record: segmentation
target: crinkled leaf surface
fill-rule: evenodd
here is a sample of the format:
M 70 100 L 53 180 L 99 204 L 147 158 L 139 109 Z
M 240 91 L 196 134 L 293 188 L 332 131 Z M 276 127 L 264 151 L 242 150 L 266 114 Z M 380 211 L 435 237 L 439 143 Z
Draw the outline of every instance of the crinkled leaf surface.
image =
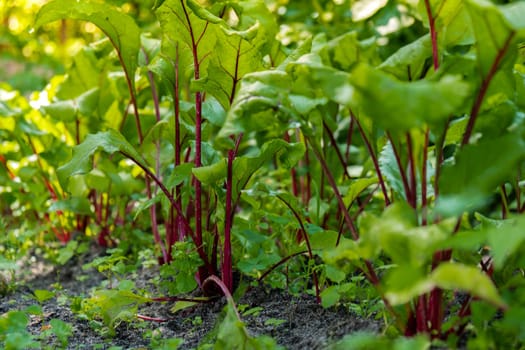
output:
M 287 143 L 285 140 L 275 139 L 266 143 L 262 146 L 259 154 L 255 156 L 242 156 L 235 159 L 233 165 L 233 177 L 234 183 L 233 198 L 236 198 L 237 194 L 245 187 L 251 177 L 256 171 L 275 157 L 279 159 L 282 166 L 289 169 L 295 165 L 304 154 L 305 148 L 303 143 Z M 212 165 L 193 169 L 193 173 L 203 184 L 216 184 L 220 181 L 224 181 L 226 178 L 227 167 L 226 160 L 222 160 Z
M 193 1 L 189 3 L 185 0 L 166 0 L 156 9 L 156 15 L 159 20 L 162 31 L 162 53 L 171 60 L 177 61 L 180 66 L 181 74 L 186 75 L 196 68 L 193 53 L 197 54 L 195 58 L 199 63 L 199 75 L 206 71 L 216 43 L 217 33 L 220 29 L 217 23 L 222 22 L 214 20 L 215 24 L 208 21 L 216 15 L 210 12 Z M 194 13 L 195 9 L 199 13 Z
M 428 34 L 402 47 L 384 61 L 377 67 L 380 69 L 395 76 L 397 79 L 407 81 L 420 77 L 425 67 L 426 61 L 428 58 L 432 56 L 432 51 L 430 35 Z
M 291 78 L 283 71 L 275 70 L 273 71 L 264 71 L 247 74 L 242 81 L 240 89 L 237 94 L 233 104 L 227 115 L 225 124 L 221 130 L 219 136 L 228 137 L 233 134 L 250 131 L 260 131 L 270 129 L 279 129 L 283 127 L 284 122 L 292 112 L 289 99 L 290 89 L 292 82 Z
M 100 150 L 110 154 L 120 152 L 145 167 L 147 166 L 141 155 L 137 151 L 120 133 L 112 129 L 106 131 L 88 135 L 82 143 L 74 147 L 73 152 L 73 157 L 69 162 L 57 169 L 57 175 L 62 186 L 66 189 L 70 177 L 75 175 L 88 173 L 92 167 L 92 157 L 94 153 Z
M 219 31 L 215 53 L 208 68 L 207 76 L 193 84 L 193 88 L 205 91 L 217 98 L 226 111 L 233 102 L 233 101 L 239 82 L 245 74 L 258 70 L 262 67 L 262 62 L 261 49 L 265 43 L 263 34 L 257 35 L 258 24 L 252 29 L 255 33 L 255 37 L 248 40 L 235 31 L 227 32 L 223 30 Z
M 440 46 L 445 48 L 455 45 L 468 45 L 474 43 L 474 38 L 473 29 L 469 20 L 469 15 L 464 0 L 429 0 L 430 12 L 434 22 L 434 26 L 437 33 L 437 38 Z M 429 26 L 428 10 L 426 6 L 427 1 L 419 1 L 419 11 L 425 25 Z
M 505 55 L 506 61 L 512 61 L 513 55 L 508 55 L 508 50 L 516 52 L 517 47 L 510 45 L 510 40 L 517 35 L 521 38 L 525 33 L 525 21 L 523 21 L 525 14 L 525 2 L 518 2 L 504 6 L 497 6 L 490 2 L 485 0 L 470 0 L 465 2 L 467 6 L 473 25 L 475 29 L 476 41 L 477 58 L 481 71 L 482 76 L 487 76 L 494 62 L 499 55 Z
M 126 290 L 100 290 L 95 292 L 91 298 L 83 300 L 82 307 L 86 310 L 101 318 L 105 324 L 113 331 L 116 322 L 120 320 L 128 320 L 134 317 L 137 311 L 139 305 L 143 304 L 149 301 L 149 299 L 138 295 Z

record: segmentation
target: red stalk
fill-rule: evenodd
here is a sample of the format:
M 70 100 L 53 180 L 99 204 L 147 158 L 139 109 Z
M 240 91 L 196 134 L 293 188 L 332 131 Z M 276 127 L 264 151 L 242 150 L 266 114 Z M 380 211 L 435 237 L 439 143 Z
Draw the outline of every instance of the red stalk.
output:
M 352 111 L 350 111 L 351 116 L 353 121 L 354 121 L 358 128 L 362 138 L 366 146 L 373 163 L 383 195 L 385 202 L 385 206 L 389 206 L 391 202 L 389 198 L 388 194 L 382 173 L 380 168 L 379 163 L 371 144 L 366 135 L 361 125 L 358 120 L 354 115 Z
M 461 143 L 462 147 L 466 145 L 469 141 L 483 101 L 486 93 L 492 80 L 505 56 L 506 53 L 515 34 L 515 32 L 511 32 L 498 53 L 486 77 L 482 81 L 481 85 L 470 113 L 470 118 L 466 128 L 466 130 Z
M 398 168 L 400 172 L 400 174 L 405 192 L 406 197 L 409 204 L 413 204 L 411 202 L 412 195 L 406 172 L 401 161 L 401 159 L 398 151 L 389 132 L 387 132 L 387 136 L 390 142 Z
M 435 27 L 435 18 L 432 13 L 431 5 L 429 0 L 425 0 L 425 6 L 429 23 L 430 35 L 431 33 L 432 50 L 433 62 L 434 70 L 437 70 L 439 67 L 438 41 L 438 34 Z
M 310 167 L 310 159 L 308 149 L 308 140 L 304 139 L 305 146 L 304 165 L 308 170 L 306 173 L 306 182 L 305 187 L 306 188 L 302 189 L 303 193 L 303 203 L 307 206 L 311 198 L 311 173 L 309 169 Z
M 333 191 L 339 206 L 339 208 L 351 233 L 354 240 L 358 240 L 359 235 L 355 226 L 345 205 L 334 178 L 323 156 L 313 147 L 313 151 L 320 163 L 324 173 Z
M 350 148 L 350 147 L 352 143 L 352 139 L 355 123 L 355 118 L 351 116 L 350 123 L 347 135 L 346 143 L 345 158 L 347 163 L 349 162 Z
M 299 193 L 299 189 L 297 179 L 297 172 L 295 167 L 294 167 L 290 170 L 290 174 L 292 183 L 292 192 L 295 197 L 298 197 Z M 284 137 L 283 137 L 286 142 L 290 142 L 290 138 L 287 132 L 285 132 Z
M 185 231 L 195 240 L 195 235 L 191 227 L 182 210 L 169 190 L 165 186 L 162 182 L 148 167 L 144 166 L 139 162 L 128 154 L 121 152 L 124 156 L 130 159 L 146 173 L 147 177 L 151 178 L 159 187 L 161 191 L 165 194 L 169 201 L 171 205 L 175 208 L 183 226 Z M 198 253 L 204 264 L 210 274 L 213 270 L 210 264 L 207 256 L 202 245 L 196 247 Z
M 221 272 L 222 280 L 231 293 L 233 290 L 233 280 L 232 265 L 231 242 L 232 210 L 232 193 L 233 181 L 232 177 L 234 154 L 234 150 L 229 150 L 228 153 L 226 193 L 225 222 L 224 242 Z
M 310 261 L 314 259 L 313 252 L 311 246 L 308 235 L 302 220 L 300 216 L 290 203 L 289 203 L 280 196 L 277 196 L 291 211 L 294 216 L 298 222 L 301 228 L 301 232 L 307 246 L 308 253 Z M 316 292 L 316 299 L 318 304 L 321 304 L 320 292 L 318 280 L 315 270 L 313 272 L 313 280 Z
M 194 163 L 196 168 L 202 167 L 201 158 L 202 126 L 202 108 L 203 96 L 202 91 L 197 91 L 195 94 L 195 156 Z M 199 249 L 203 249 L 202 215 L 202 184 L 195 176 L 193 180 L 195 192 L 195 231 L 194 240 L 195 244 Z M 207 23 L 198 39 L 196 39 L 186 6 L 184 0 L 181 0 L 181 4 L 185 17 L 192 44 L 191 46 L 193 59 L 194 71 L 194 79 L 197 80 L 200 78 L 200 66 L 198 50 L 198 46 L 199 42 L 203 37 L 207 29 Z M 199 278 L 202 283 L 213 271 L 208 271 L 202 266 L 199 270 Z
M 427 225 L 428 206 L 427 193 L 427 164 L 428 154 L 429 136 L 430 128 L 427 126 L 425 133 L 424 145 L 423 150 L 423 156 L 421 172 L 421 192 L 422 214 L 421 212 L 422 218 L 422 224 L 423 226 Z
M 411 187 L 410 192 L 410 197 L 408 197 L 409 193 L 407 193 L 407 198 L 411 206 L 415 209 L 417 208 L 417 186 L 416 169 L 415 160 L 412 143 L 412 139 L 408 131 L 406 134 L 407 149 L 409 160 L 409 170 L 410 180 L 409 187 Z
M 333 148 L 335 150 L 342 167 L 343 167 L 344 175 L 348 178 L 350 178 L 350 176 L 347 169 L 347 165 L 339 148 L 336 141 L 334 136 L 333 133 L 325 122 L 323 122 L 323 125 L 325 130 L 328 135 Z

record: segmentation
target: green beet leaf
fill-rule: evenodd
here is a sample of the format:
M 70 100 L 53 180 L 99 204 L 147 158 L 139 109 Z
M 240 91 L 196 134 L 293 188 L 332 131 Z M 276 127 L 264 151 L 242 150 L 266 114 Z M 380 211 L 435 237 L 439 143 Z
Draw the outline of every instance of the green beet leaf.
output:
M 474 210 L 485 202 L 487 196 L 499 185 L 506 180 L 512 178 L 518 164 L 525 159 L 525 143 L 517 134 L 508 134 L 501 137 L 481 141 L 477 144 L 464 146 L 457 154 L 455 164 L 444 166 L 440 180 L 440 186 L 442 195 L 439 199 L 436 211 L 444 215 L 455 215 L 467 209 Z
M 358 350 L 367 350 L 371 349 L 384 350 L 426 350 L 430 348 L 430 342 L 425 335 L 421 335 L 410 337 L 399 337 L 392 339 L 388 336 L 379 336 L 374 333 L 357 332 L 354 334 L 345 336 L 344 338 L 328 348 L 330 350 L 345 350 L 349 349 Z
M 50 321 L 51 329 L 52 333 L 56 336 L 60 343 L 63 347 L 66 347 L 68 343 L 68 339 L 73 333 L 73 329 L 72 325 L 63 321 L 59 319 L 51 319 Z
M 408 265 L 402 265 L 394 268 L 388 272 L 385 281 L 385 296 L 392 305 L 399 305 L 407 303 L 421 295 L 431 291 L 435 286 L 432 280 L 427 276 L 425 276 L 421 268 Z
M 469 20 L 469 14 L 465 5 L 465 1 L 461 0 L 429 0 L 429 1 L 419 1 L 419 12 L 425 25 L 429 27 L 428 9 L 430 12 L 431 16 L 434 21 L 434 28 L 437 33 L 437 37 L 440 49 L 451 47 L 455 45 L 471 45 L 474 41 L 474 31 Z
M 74 147 L 72 159 L 64 165 L 57 169 L 57 174 L 62 187 L 67 189 L 67 185 L 71 176 L 88 173 L 91 169 L 93 164 L 91 160 L 94 153 L 100 150 L 110 154 L 120 152 L 131 159 L 136 163 L 144 167 L 148 167 L 142 157 L 130 143 L 117 131 L 111 129 L 107 131 L 88 135 L 85 140 L 81 144 Z
M 265 21 L 268 11 L 262 1 L 258 0 L 249 5 L 245 2 L 232 5 L 237 14 L 246 14 L 249 18 L 232 28 L 221 19 L 215 20 L 216 16 L 194 4 L 191 7 L 199 17 L 212 23 L 220 24 L 215 32 L 216 38 L 216 44 L 207 71 L 207 75 L 193 83 L 193 89 L 205 91 L 215 97 L 221 104 L 226 111 L 233 102 L 240 81 L 244 75 L 262 69 L 264 65 L 263 56 L 268 53 L 269 41 L 274 40 L 267 33 L 273 32 L 272 27 L 266 28 L 259 20 Z M 253 7 L 259 10 L 258 14 L 251 13 Z M 206 12 L 201 14 L 202 10 Z
M 43 108 L 46 113 L 51 117 L 59 121 L 68 122 L 74 122 L 77 118 L 77 112 L 78 112 L 77 108 L 72 101 L 59 101 L 44 107 Z
M 496 288 L 489 276 L 476 267 L 464 265 L 459 263 L 446 262 L 440 265 L 432 272 L 431 279 L 439 288 L 450 290 L 462 290 L 474 296 L 485 300 L 499 307 L 506 307 L 505 302 L 503 301 Z
M 411 128 L 420 127 L 426 123 L 439 125 L 445 122 L 452 115 L 462 111 L 465 103 L 470 94 L 469 84 L 463 81 L 458 76 L 445 76 L 439 81 L 422 80 L 413 82 L 404 82 L 397 80 L 385 73 L 360 63 L 350 74 L 350 82 L 355 88 L 355 95 L 351 95 L 347 103 L 357 110 L 361 110 L 387 131 L 406 131 Z
M 424 71 L 427 59 L 432 56 L 432 51 L 430 35 L 427 34 L 416 40 L 402 47 L 377 67 L 380 69 L 395 76 L 397 79 L 407 81 L 420 77 Z
M 188 2 L 183 0 L 166 0 L 156 9 L 156 15 L 160 23 L 162 32 L 161 51 L 164 56 L 169 59 L 172 63 L 177 62 L 181 70 L 180 74 L 183 76 L 194 76 L 192 71 L 198 68 L 199 74 L 198 79 L 206 71 L 214 51 L 217 38 L 217 33 L 220 29 L 219 25 L 208 21 L 212 16 L 216 18 L 216 14 L 211 12 L 192 1 L 189 7 Z M 198 60 L 198 67 L 195 66 L 194 55 L 195 52 L 195 59 Z M 195 9 L 199 13 L 194 13 Z
M 406 194 L 400 172 L 398 164 L 396 160 L 394 150 L 391 142 L 388 142 L 383 148 L 379 156 L 379 166 L 382 174 L 392 189 L 399 195 L 406 200 Z
M 114 334 L 114 329 L 120 321 L 129 320 L 135 317 L 139 305 L 143 304 L 149 301 L 149 299 L 125 290 L 107 289 L 109 290 L 99 290 L 93 293 L 92 297 L 82 300 L 82 307 L 83 311 L 95 318 L 101 319 L 108 328 L 111 334 Z
M 304 143 L 288 143 L 283 140 L 275 139 L 266 143 L 262 146 L 259 154 L 255 156 L 241 156 L 236 158 L 233 163 L 233 198 L 237 198 L 238 193 L 245 187 L 252 176 L 258 169 L 269 162 L 275 157 L 279 160 L 282 166 L 289 169 L 295 165 L 303 155 L 305 151 Z M 193 173 L 203 184 L 215 184 L 226 179 L 227 165 L 226 160 L 224 159 L 212 165 L 193 169 Z
M 483 77 L 489 75 L 495 61 L 500 60 L 504 60 L 511 63 L 507 67 L 509 71 L 512 67 L 513 58 L 517 52 L 517 48 L 514 44 L 514 38 L 525 36 L 525 22 L 522 20 L 525 15 L 525 3 L 521 2 L 505 6 L 499 7 L 488 1 L 484 0 L 472 0 L 465 2 L 471 18 L 472 24 L 475 29 L 477 57 L 478 63 Z
M 219 350 L 239 349 L 254 350 L 282 350 L 283 348 L 277 345 L 274 339 L 263 335 L 256 337 L 251 336 L 236 312 L 233 303 L 228 302 L 226 309 L 226 316 L 219 326 L 217 334 L 217 338 L 213 348 Z
M 292 81 L 288 74 L 279 70 L 273 71 L 264 71 L 247 74 L 242 81 L 240 88 L 236 96 L 233 104 L 227 115 L 225 123 L 218 136 L 227 138 L 231 135 L 249 131 L 276 130 L 283 129 L 288 126 L 286 122 L 291 114 L 293 115 L 289 99 L 290 89 Z
M 45 24 L 61 19 L 73 19 L 77 20 L 88 21 L 99 27 L 108 37 L 117 51 L 122 64 L 131 86 L 134 86 L 134 77 L 137 66 L 138 53 L 140 48 L 140 30 L 132 18 L 107 4 L 98 2 L 69 0 L 55 0 L 44 5 L 37 15 L 35 22 L 35 27 L 38 28 Z
M 525 227 L 525 219 L 521 216 L 511 220 L 504 221 L 499 227 L 493 227 L 485 231 L 488 238 L 488 243 L 491 249 L 491 256 L 493 257 L 494 267 L 497 269 L 501 269 L 505 267 L 505 262 L 515 253 L 520 253 L 519 247 L 522 247 L 525 240 L 525 235 L 523 234 Z

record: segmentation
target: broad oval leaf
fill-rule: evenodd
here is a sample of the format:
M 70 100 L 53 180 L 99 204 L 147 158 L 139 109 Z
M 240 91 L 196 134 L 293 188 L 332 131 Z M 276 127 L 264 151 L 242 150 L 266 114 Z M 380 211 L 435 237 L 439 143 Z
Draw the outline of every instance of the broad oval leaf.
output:
M 388 272 L 385 281 L 385 296 L 392 305 L 398 305 L 407 303 L 419 296 L 431 291 L 436 286 L 429 277 L 425 276 L 420 268 L 408 265 L 404 265 L 396 267 Z
M 434 124 L 440 124 L 446 122 L 451 115 L 458 114 L 463 110 L 466 101 L 470 94 L 469 84 L 463 81 L 458 76 L 445 76 L 439 81 L 422 80 L 413 82 L 404 82 L 397 80 L 385 73 L 360 63 L 350 74 L 350 82 L 355 88 L 355 97 L 347 102 L 358 111 L 360 109 L 375 122 L 386 130 L 391 131 L 405 131 L 415 127 L 422 127 L 425 123 Z
M 259 154 L 255 156 L 242 156 L 235 159 L 233 165 L 233 198 L 236 198 L 237 194 L 246 186 L 251 177 L 256 171 L 275 157 L 278 158 L 282 166 L 289 169 L 295 165 L 303 155 L 305 151 L 305 146 L 301 143 L 289 143 L 280 139 L 275 139 L 266 143 L 262 146 Z M 192 170 L 195 177 L 205 184 L 215 184 L 226 179 L 227 165 L 225 158 L 215 164 L 208 166 L 196 168 Z
M 143 167 L 147 167 L 146 163 L 134 147 L 116 130 L 111 129 L 107 131 L 88 135 L 82 143 L 74 147 L 73 152 L 73 157 L 69 162 L 57 169 L 57 174 L 60 182 L 63 188 L 67 188 L 69 182 L 69 178 L 75 175 L 88 173 L 92 167 L 92 157 L 94 153 L 100 150 L 110 154 L 120 152 L 135 162 Z
M 525 228 L 525 218 L 521 216 L 513 220 L 502 221 L 500 227 L 493 227 L 487 230 L 486 232 L 488 239 L 488 243 L 491 248 L 491 254 L 493 258 L 495 269 L 504 269 L 505 261 L 515 253 L 520 254 L 519 248 L 520 248 L 525 240 L 524 230 Z
M 78 113 L 77 115 L 78 110 L 73 101 L 59 101 L 43 107 L 43 110 L 52 118 L 59 121 L 68 122 L 73 122 L 77 119 Z
M 273 71 L 264 71 L 247 74 L 243 79 L 239 90 L 236 96 L 233 104 L 227 115 L 225 123 L 218 136 L 227 138 L 231 135 L 243 132 L 267 130 L 271 129 L 275 130 L 288 126 L 284 122 L 289 116 L 293 114 L 290 104 L 289 97 L 292 80 L 289 75 L 282 71 L 277 70 Z
M 513 176 L 519 163 L 525 159 L 525 143 L 519 135 L 513 133 L 500 137 L 481 141 L 477 144 L 469 145 L 462 148 L 457 155 L 455 164 L 444 166 L 440 178 L 441 197 L 439 198 L 436 210 L 443 215 L 456 215 L 467 209 L 474 210 L 485 202 L 488 195 L 500 184 Z
M 507 306 L 506 305 L 492 281 L 486 274 L 476 267 L 463 265 L 463 264 L 447 262 L 440 265 L 432 272 L 431 279 L 439 288 L 450 290 L 460 290 L 468 292 L 473 296 L 475 296 L 485 300 L 497 306 L 504 308 Z
M 113 6 L 100 2 L 69 0 L 55 0 L 44 5 L 38 13 L 35 22 L 35 28 L 38 28 L 45 24 L 61 19 L 73 19 L 91 22 L 101 29 L 109 38 L 117 52 L 129 81 L 134 87 L 134 77 L 137 66 L 138 55 L 140 47 L 140 31 L 134 20 L 129 16 L 115 9 Z

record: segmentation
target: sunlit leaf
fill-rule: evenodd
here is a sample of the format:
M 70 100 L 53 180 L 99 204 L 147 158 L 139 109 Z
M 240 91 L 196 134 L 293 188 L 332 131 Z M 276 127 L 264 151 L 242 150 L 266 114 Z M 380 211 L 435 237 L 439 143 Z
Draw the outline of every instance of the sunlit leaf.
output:
M 217 340 L 214 345 L 214 349 L 220 350 L 235 349 L 246 349 L 269 350 L 282 350 L 283 348 L 275 343 L 275 340 L 267 336 L 252 337 L 248 332 L 243 322 L 238 317 L 232 303 L 228 302 L 226 309 L 226 316 L 219 326 L 217 336 Z
M 425 25 L 429 27 L 428 9 L 434 23 L 434 27 L 437 34 L 438 41 L 441 47 L 448 47 L 456 45 L 468 45 L 474 43 L 474 31 L 469 20 L 469 16 L 464 0 L 432 0 L 428 1 L 419 1 L 419 11 Z M 426 7 L 428 3 L 429 8 Z
M 385 282 L 385 296 L 393 306 L 407 303 L 415 298 L 432 290 L 435 286 L 433 281 L 424 274 L 421 268 L 408 265 L 404 265 L 402 266 L 396 267 L 388 272 Z
M 386 5 L 388 1 L 386 0 L 361 0 L 353 3 L 352 8 L 352 17 L 353 21 L 361 21 L 366 19 L 374 15 L 378 11 Z
M 505 304 L 489 276 L 476 267 L 468 266 L 458 263 L 451 263 L 447 262 L 440 265 L 432 272 L 431 279 L 437 286 L 443 289 L 454 290 L 462 290 L 501 307 L 505 307 Z
M 378 336 L 377 334 L 373 333 L 356 332 L 355 334 L 348 335 L 333 345 L 328 347 L 329 350 L 342 350 L 351 349 L 360 350 L 379 349 L 384 350 L 388 349 L 401 350 L 426 350 L 430 348 L 430 342 L 425 335 L 421 335 L 410 337 L 397 337 L 393 339 L 387 336 Z
M 175 313 L 181 310 L 194 306 L 198 304 L 198 302 L 194 301 L 176 301 L 174 305 L 170 308 L 171 313 Z
M 140 31 L 134 20 L 129 16 L 117 10 L 113 7 L 105 3 L 87 1 L 65 0 L 55 0 L 44 5 L 38 13 L 35 22 L 35 27 L 38 28 L 45 24 L 61 19 L 73 19 L 91 22 L 97 26 L 108 36 L 116 50 L 132 85 L 134 84 L 134 77 L 137 66 L 137 62 L 140 45 Z
M 321 296 L 321 304 L 325 309 L 334 305 L 339 301 L 341 296 L 340 295 L 338 291 L 338 287 L 336 286 L 330 286 L 322 291 Z
M 77 109 L 75 105 L 74 105 L 72 101 L 59 101 L 61 102 L 56 102 L 47 106 L 43 107 L 44 111 L 48 114 L 53 118 L 60 121 L 67 122 L 74 122 L 77 117 Z

